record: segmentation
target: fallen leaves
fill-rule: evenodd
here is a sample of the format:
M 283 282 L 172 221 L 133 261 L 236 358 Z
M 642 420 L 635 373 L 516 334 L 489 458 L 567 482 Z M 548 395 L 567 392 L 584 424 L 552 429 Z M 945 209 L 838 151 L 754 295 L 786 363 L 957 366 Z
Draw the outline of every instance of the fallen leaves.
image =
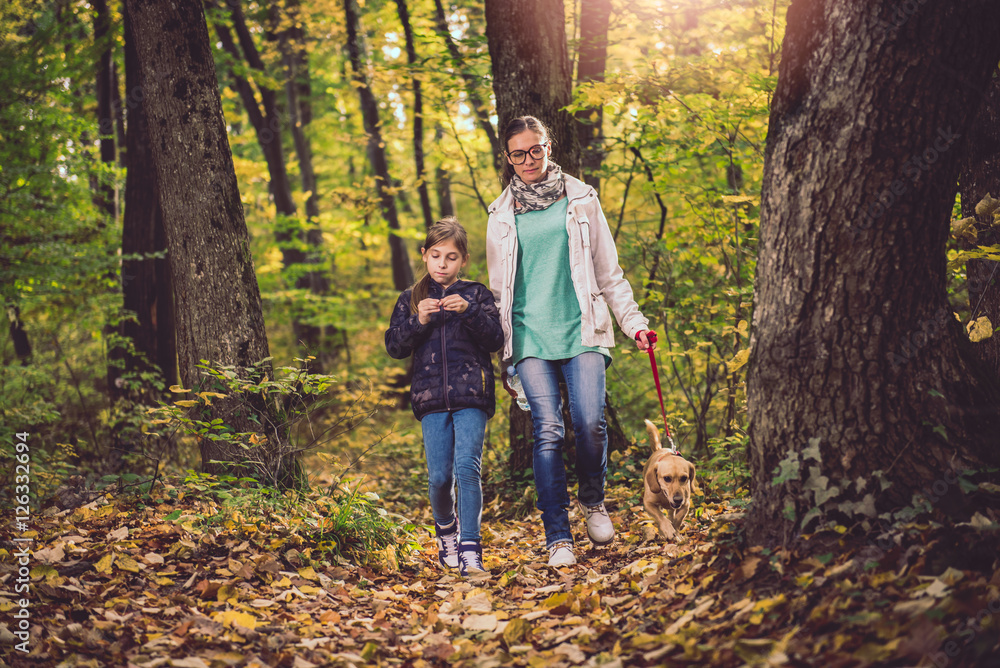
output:
M 886 552 L 870 556 L 863 545 L 840 531 L 812 539 L 826 546 L 801 555 L 785 550 L 746 549 L 738 539 L 736 510 L 723 502 L 703 503 L 701 520 L 687 519 L 683 542 L 666 544 L 645 534 L 650 524 L 640 506 L 630 505 L 632 490 L 612 489 L 609 501 L 620 538 L 606 549 L 591 549 L 585 540 L 578 545 L 578 566 L 556 570 L 545 567 L 538 520 L 487 521 L 485 552 L 494 572 L 482 579 L 463 579 L 439 569 L 431 533 L 421 534 L 419 550 L 378 566 L 345 566 L 293 532 L 242 529 L 242 523 L 195 528 L 179 518 L 196 515 L 196 497 L 143 510 L 116 499 L 42 517 L 31 572 L 33 665 L 207 666 L 454 665 L 464 666 L 689 665 L 873 665 L 894 659 L 915 666 L 949 642 L 959 642 L 966 665 L 995 646 L 996 626 L 967 624 L 1000 597 L 1000 576 L 956 562 L 939 567 L 948 546 L 979 541 L 969 553 L 995 565 L 995 514 L 985 509 L 968 523 L 947 529 L 916 524 Z M 0 579 L 10 582 L 15 570 L 4 550 Z M 0 612 L 13 609 L 8 587 L 0 599 Z M 971 627 L 978 642 L 962 644 Z

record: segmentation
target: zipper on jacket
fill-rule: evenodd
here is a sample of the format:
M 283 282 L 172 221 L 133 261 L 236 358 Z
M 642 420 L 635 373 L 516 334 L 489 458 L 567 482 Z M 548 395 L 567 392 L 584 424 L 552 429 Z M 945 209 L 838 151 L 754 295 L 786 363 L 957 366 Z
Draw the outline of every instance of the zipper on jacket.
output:
M 442 304 L 440 308 L 441 320 L 441 346 L 443 374 L 443 390 L 446 410 L 450 410 L 450 402 L 448 388 L 449 384 L 448 371 L 448 362 L 446 342 L 446 312 Z

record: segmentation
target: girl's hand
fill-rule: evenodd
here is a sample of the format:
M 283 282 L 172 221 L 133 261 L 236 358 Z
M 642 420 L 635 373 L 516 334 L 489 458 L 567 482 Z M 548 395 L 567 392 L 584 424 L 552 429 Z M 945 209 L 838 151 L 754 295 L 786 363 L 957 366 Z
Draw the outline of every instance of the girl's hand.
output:
M 431 318 L 440 308 L 441 304 L 441 300 L 426 298 L 418 303 L 418 319 L 421 325 L 426 325 L 430 322 Z
M 444 306 L 444 310 L 461 314 L 465 312 L 470 306 L 468 302 L 464 298 L 457 294 L 453 294 L 445 297 L 444 299 L 440 300 L 440 304 Z

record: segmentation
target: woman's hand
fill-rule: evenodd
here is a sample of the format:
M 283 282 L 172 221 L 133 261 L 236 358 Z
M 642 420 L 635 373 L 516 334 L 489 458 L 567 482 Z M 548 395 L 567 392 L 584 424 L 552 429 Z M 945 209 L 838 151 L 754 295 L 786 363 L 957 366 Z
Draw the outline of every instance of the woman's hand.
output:
M 431 318 L 440 308 L 441 300 L 429 298 L 426 298 L 418 303 L 418 319 L 421 325 L 426 325 L 430 322 Z
M 651 331 L 643 330 L 636 335 L 636 340 L 639 351 L 645 351 L 654 347 L 657 339 L 655 333 Z
M 446 298 L 440 300 L 440 305 L 443 306 L 445 311 L 455 312 L 460 314 L 465 312 L 470 307 L 469 303 L 462 296 L 455 294 L 444 297 Z

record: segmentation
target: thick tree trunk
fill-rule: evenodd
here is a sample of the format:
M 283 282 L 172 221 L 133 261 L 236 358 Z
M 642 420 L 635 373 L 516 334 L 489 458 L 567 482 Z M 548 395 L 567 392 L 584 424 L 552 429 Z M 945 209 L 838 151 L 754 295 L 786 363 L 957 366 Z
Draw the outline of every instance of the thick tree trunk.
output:
M 417 176 L 417 185 L 425 227 L 429 228 L 434 222 L 427 180 L 424 150 L 424 140 L 422 83 L 416 70 L 418 62 L 413 33 L 406 0 L 396 0 L 398 13 L 404 32 L 408 62 L 411 69 L 411 77 L 413 92 L 413 146 L 415 165 Z
M 191 389 L 202 388 L 204 379 L 197 367 L 200 360 L 247 369 L 269 357 L 258 286 L 217 86 L 217 81 L 202 4 L 199 0 L 126 0 L 140 66 L 141 81 L 174 284 L 178 334 L 178 352 L 182 382 Z M 210 412 L 238 432 L 255 432 L 268 437 L 262 445 L 250 451 L 225 446 L 225 441 L 201 440 L 202 465 L 209 472 L 234 471 L 268 478 L 270 482 L 284 482 L 294 459 L 280 451 L 286 440 L 281 428 L 265 429 L 271 417 L 265 408 L 242 396 L 213 400 Z M 265 363 L 260 370 L 268 374 L 269 365 Z
M 149 370 L 150 366 L 156 365 L 169 385 L 176 382 L 176 368 L 172 306 L 172 287 L 169 281 L 168 259 L 148 256 L 167 250 L 148 125 L 140 82 L 139 62 L 130 28 L 130 15 L 125 10 L 125 66 L 128 115 L 126 146 L 127 169 L 124 200 L 122 247 L 122 273 L 123 308 L 135 317 L 122 321 L 120 333 L 132 341 L 136 355 L 125 354 L 121 371 L 130 376 Z M 153 400 L 148 388 L 135 388 L 131 394 L 140 400 Z
M 577 84 L 604 82 L 608 41 L 608 30 L 612 9 L 610 0 L 581 0 L 580 44 L 578 53 Z M 603 145 L 603 106 L 593 107 L 576 112 L 576 117 L 580 124 L 579 132 L 582 154 L 582 172 L 584 181 L 600 192 L 600 179 L 597 174 L 603 163 L 604 154 Z
M 344 0 L 347 31 L 347 44 L 352 70 L 352 78 L 358 91 L 365 130 L 368 135 L 368 154 L 376 179 L 376 185 L 380 200 L 382 212 L 391 231 L 389 240 L 391 252 L 394 286 L 399 292 L 408 288 L 414 281 L 412 266 L 403 239 L 395 233 L 400 227 L 396 204 L 391 188 L 393 182 L 390 176 L 384 142 L 381 133 L 377 102 L 368 84 L 365 67 L 367 57 L 360 30 L 360 18 L 356 0 Z
M 975 245 L 986 246 L 1000 244 L 1000 226 L 996 226 L 992 215 L 976 215 L 976 206 L 988 195 L 995 199 L 1000 198 L 1000 70 L 995 73 L 984 102 L 966 140 L 965 157 L 960 178 L 962 217 L 977 217 L 976 227 L 978 235 Z M 969 260 L 966 265 L 968 295 L 973 318 L 987 316 L 994 329 L 1000 326 L 1000 263 L 983 259 Z M 983 365 L 995 378 L 1000 379 L 1000 333 L 973 345 L 973 352 Z
M 552 135 L 554 160 L 567 172 L 576 175 L 580 174 L 580 149 L 578 139 L 578 125 L 572 115 L 564 110 L 571 101 L 572 69 L 567 49 L 563 0 L 540 2 L 533 0 L 486 0 L 485 7 L 487 40 L 492 63 L 493 87 L 501 132 L 512 118 L 526 114 L 535 116 L 549 127 Z M 499 151 L 507 149 L 501 145 Z
M 748 537 L 755 543 L 787 542 L 811 527 L 813 519 L 857 520 L 909 504 L 919 490 L 942 512 L 960 512 L 963 501 L 956 471 L 999 460 L 995 437 L 1000 427 L 996 389 L 970 360 L 969 344 L 947 301 L 945 248 L 963 140 L 1000 54 L 994 27 L 1000 23 L 1000 4 L 979 0 L 919 4 L 912 14 L 901 13 L 896 1 L 795 0 L 789 10 L 778 83 L 773 100 L 764 169 L 760 241 L 748 388 L 753 502 L 748 521 Z

